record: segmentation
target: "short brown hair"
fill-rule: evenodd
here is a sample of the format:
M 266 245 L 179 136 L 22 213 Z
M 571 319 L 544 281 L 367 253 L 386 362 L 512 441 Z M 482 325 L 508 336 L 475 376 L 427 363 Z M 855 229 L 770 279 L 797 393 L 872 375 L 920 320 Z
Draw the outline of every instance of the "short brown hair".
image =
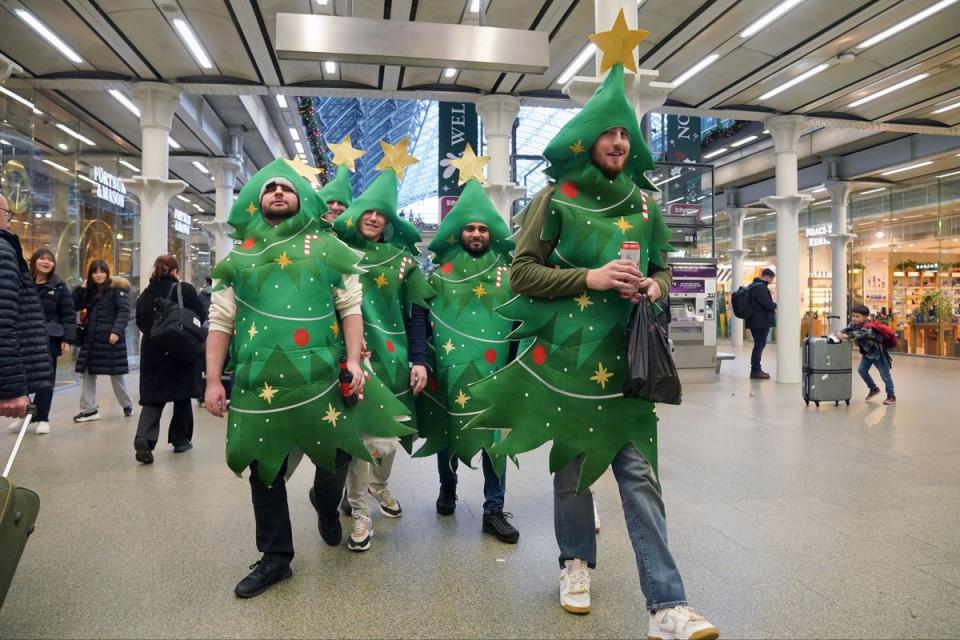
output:
M 868 307 L 862 304 L 855 304 L 850 308 L 851 314 L 855 313 L 867 317 L 870 315 L 870 311 Z
M 154 282 L 172 274 L 175 271 L 179 271 L 179 265 L 177 259 L 172 255 L 162 255 L 157 257 L 154 263 L 153 271 L 150 277 L 149 281 Z

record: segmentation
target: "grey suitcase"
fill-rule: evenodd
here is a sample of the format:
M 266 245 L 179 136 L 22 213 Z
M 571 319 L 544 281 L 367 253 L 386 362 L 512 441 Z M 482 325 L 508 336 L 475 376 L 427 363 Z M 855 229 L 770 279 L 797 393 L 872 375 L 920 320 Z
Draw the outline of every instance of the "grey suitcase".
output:
M 804 340 L 803 351 L 803 367 L 802 386 L 803 398 L 806 404 L 813 402 L 819 407 L 820 403 L 832 401 L 837 405 L 842 401 L 849 405 L 852 394 L 852 349 L 849 342 L 830 343 L 826 337 L 809 337 Z
M 16 486 L 7 479 L 25 434 L 35 413 L 35 408 L 31 405 L 23 422 L 13 450 L 0 478 L 0 608 L 2 608 L 29 535 L 33 532 L 39 509 L 39 499 L 36 493 L 28 489 Z

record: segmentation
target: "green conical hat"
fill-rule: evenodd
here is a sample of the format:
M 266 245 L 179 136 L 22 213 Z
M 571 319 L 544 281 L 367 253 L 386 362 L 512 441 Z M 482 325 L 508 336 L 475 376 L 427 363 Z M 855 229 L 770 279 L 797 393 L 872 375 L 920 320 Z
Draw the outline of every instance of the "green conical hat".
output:
M 383 235 L 385 241 L 398 246 L 409 248 L 415 255 L 419 254 L 415 244 L 421 240 L 420 232 L 410 223 L 397 215 L 398 191 L 399 187 L 396 175 L 393 170 L 388 169 L 381 172 L 365 191 L 334 221 L 334 232 L 347 244 L 356 245 L 361 237 L 357 229 L 360 218 L 367 211 L 374 210 L 383 214 L 387 221 Z
M 509 239 L 510 230 L 477 179 L 470 179 L 467 183 L 453 208 L 449 212 L 438 227 L 435 238 L 428 248 L 436 254 L 437 261 L 441 261 L 442 257 L 452 249 L 461 249 L 460 239 L 463 228 L 471 222 L 479 222 L 487 225 L 491 235 L 491 250 L 506 256 L 514 249 L 515 243 Z
M 649 182 L 643 172 L 656 168 L 652 156 L 644 141 L 635 111 L 627 99 L 624 89 L 624 70 L 622 64 L 616 64 L 579 113 L 562 128 L 548 145 L 544 152 L 551 165 L 545 172 L 554 179 L 562 179 L 564 174 L 591 161 L 590 150 L 597 138 L 605 131 L 615 127 L 622 127 L 628 132 L 630 141 L 630 154 L 625 171 L 640 188 L 656 192 L 656 187 Z
M 318 194 L 321 201 L 327 203 L 334 201 L 338 201 L 342 203 L 347 207 L 351 206 L 353 199 L 353 194 L 351 182 L 351 173 L 347 166 L 339 165 L 336 169 L 335 178 L 320 189 Z
M 264 167 L 251 177 L 241 190 L 231 209 L 227 222 L 235 228 L 230 237 L 239 240 L 245 239 L 255 229 L 271 227 L 263 220 L 260 204 L 260 197 L 262 189 L 269 180 L 278 178 L 290 183 L 297 192 L 300 203 L 299 211 L 293 218 L 305 221 L 309 218 L 318 219 L 327 208 L 325 202 L 320 200 L 311 184 L 302 176 L 283 158 L 279 158 Z

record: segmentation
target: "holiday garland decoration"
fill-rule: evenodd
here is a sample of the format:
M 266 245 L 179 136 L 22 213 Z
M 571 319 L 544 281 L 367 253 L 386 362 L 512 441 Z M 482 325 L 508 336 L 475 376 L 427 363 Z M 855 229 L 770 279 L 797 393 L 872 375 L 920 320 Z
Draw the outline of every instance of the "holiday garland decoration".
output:
M 329 180 L 329 173 L 325 155 L 323 151 L 323 138 L 314 100 L 310 97 L 299 97 L 298 109 L 307 137 L 307 141 L 310 146 L 313 156 L 317 161 L 319 172 L 317 180 L 321 186 L 326 184 Z
M 742 121 L 734 120 L 731 124 L 714 128 L 701 138 L 701 148 L 706 147 L 721 138 L 729 138 L 740 132 L 744 126 Z

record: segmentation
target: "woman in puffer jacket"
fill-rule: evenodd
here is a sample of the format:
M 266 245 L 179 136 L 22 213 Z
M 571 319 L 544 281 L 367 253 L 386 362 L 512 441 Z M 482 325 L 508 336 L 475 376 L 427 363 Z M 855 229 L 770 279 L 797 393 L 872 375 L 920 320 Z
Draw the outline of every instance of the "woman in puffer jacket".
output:
M 123 414 L 128 417 L 133 415 L 133 402 L 127 388 L 126 375 L 129 371 L 125 338 L 125 331 L 130 315 L 129 282 L 123 277 L 110 277 L 109 267 L 104 260 L 94 260 L 89 266 L 86 281 L 74 291 L 73 296 L 76 309 L 80 312 L 80 326 L 77 342 L 80 348 L 75 371 L 82 374 L 81 412 L 73 418 L 77 423 L 100 419 L 96 398 L 96 375 L 109 375 L 114 392 L 123 410 Z

